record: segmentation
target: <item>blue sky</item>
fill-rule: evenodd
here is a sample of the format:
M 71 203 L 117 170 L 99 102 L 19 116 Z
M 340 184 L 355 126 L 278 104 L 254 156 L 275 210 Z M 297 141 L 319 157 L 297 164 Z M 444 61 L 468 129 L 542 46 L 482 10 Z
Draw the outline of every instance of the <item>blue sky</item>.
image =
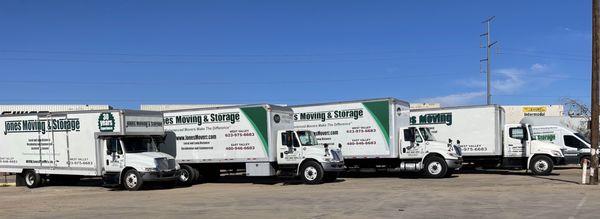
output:
M 480 73 L 480 60 L 486 52 L 479 48 L 484 27 L 481 21 L 490 16 L 497 16 L 492 25 L 492 38 L 499 41 L 493 53 L 492 68 L 494 104 L 559 104 L 565 96 L 589 102 L 591 51 L 591 1 L 267 1 L 0 1 L 0 40 L 1 104 L 26 103 L 51 103 L 109 104 L 121 108 L 136 108 L 141 104 L 180 103 L 251 103 L 264 102 L 294 104 L 391 96 L 413 102 L 439 102 L 445 105 L 485 104 L 484 74 Z

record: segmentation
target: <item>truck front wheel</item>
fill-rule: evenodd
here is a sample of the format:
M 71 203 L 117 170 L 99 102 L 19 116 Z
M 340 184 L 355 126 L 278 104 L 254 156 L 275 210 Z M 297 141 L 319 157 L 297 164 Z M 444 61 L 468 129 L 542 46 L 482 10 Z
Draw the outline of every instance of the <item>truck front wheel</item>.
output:
M 530 169 L 534 175 L 548 175 L 552 172 L 554 164 L 550 158 L 546 156 L 535 156 L 531 161 L 530 165 Z
M 303 180 L 305 184 L 321 184 L 324 176 L 324 171 L 321 165 L 318 163 L 314 161 L 306 161 L 302 166 L 301 170 L 300 175 Z
M 143 180 L 140 173 L 134 169 L 132 169 L 127 171 L 124 175 L 122 179 L 122 183 L 126 190 L 133 191 L 139 190 L 142 186 L 143 184 Z
M 191 185 L 196 177 L 196 171 L 191 166 L 187 165 L 181 165 L 180 174 L 178 181 L 181 185 L 185 185 L 187 186 Z
M 444 159 L 441 158 L 436 156 L 431 156 L 426 159 L 424 163 L 424 167 L 423 172 L 424 176 L 428 178 L 443 178 L 446 174 L 448 171 L 447 165 Z
M 29 188 L 35 188 L 41 186 L 42 182 L 42 177 L 37 173 L 33 170 L 28 170 L 30 171 L 26 171 L 24 177 L 26 186 Z

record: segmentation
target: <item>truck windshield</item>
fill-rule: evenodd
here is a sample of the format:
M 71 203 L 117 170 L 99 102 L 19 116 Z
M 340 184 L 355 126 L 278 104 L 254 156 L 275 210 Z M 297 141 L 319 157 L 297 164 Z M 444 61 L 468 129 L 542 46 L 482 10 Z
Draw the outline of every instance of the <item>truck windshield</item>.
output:
M 304 146 L 311 146 L 318 145 L 317 139 L 316 138 L 313 132 L 309 131 L 298 131 L 297 133 L 301 144 Z
M 587 138 L 588 137 L 580 133 L 574 133 L 575 135 L 584 141 L 588 144 L 590 144 L 590 140 Z
M 433 135 L 431 133 L 429 129 L 430 128 L 419 128 L 421 134 L 425 141 L 435 141 L 435 139 Z
M 152 138 L 148 137 L 128 137 L 126 138 L 122 138 L 122 140 L 124 144 L 125 151 L 128 153 L 133 153 L 152 152 L 158 152 L 155 141 Z

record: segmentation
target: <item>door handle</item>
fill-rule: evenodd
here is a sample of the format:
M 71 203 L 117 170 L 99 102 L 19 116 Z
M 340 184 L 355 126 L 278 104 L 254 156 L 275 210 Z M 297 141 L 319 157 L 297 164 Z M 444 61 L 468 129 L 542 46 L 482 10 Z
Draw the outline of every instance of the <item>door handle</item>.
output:
M 106 163 L 107 167 L 109 164 L 109 160 L 107 158 Z

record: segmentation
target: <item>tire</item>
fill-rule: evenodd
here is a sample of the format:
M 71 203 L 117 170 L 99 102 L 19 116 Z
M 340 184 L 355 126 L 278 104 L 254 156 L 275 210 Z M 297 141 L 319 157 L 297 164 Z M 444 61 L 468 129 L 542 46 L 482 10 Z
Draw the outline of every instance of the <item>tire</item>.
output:
M 325 173 L 324 177 L 323 178 L 323 182 L 335 182 L 337 179 L 339 175 L 339 173 L 335 172 L 331 173 Z
M 535 176 L 536 175 L 549 175 L 552 171 L 554 166 L 553 162 L 549 157 L 545 156 L 536 156 L 531 160 L 529 168 Z
M 182 185 L 188 186 L 193 184 L 194 178 L 196 178 L 196 175 L 194 170 L 195 169 L 188 165 L 181 165 L 180 173 L 180 177 L 178 177 L 178 183 Z
M 431 178 L 443 178 L 447 174 L 448 170 L 445 160 L 437 156 L 431 156 L 427 158 L 426 159 L 424 163 L 424 168 L 422 173 L 424 177 Z
M 196 168 L 192 168 L 193 174 L 194 174 L 194 178 L 192 179 L 192 183 L 198 183 L 200 182 L 200 178 L 201 176 L 200 171 Z
M 452 169 L 448 169 L 445 175 L 443 176 L 446 178 L 448 178 L 452 176 L 456 171 Z
M 307 161 L 302 165 L 301 170 L 299 174 L 305 184 L 319 184 L 323 182 L 324 175 L 324 171 L 321 165 L 318 163 L 314 161 Z
M 130 169 L 123 175 L 122 180 L 122 184 L 125 189 L 131 191 L 135 191 L 139 190 L 142 186 L 143 184 L 143 180 L 141 175 L 138 171 L 134 169 Z
M 25 183 L 28 188 L 36 188 L 42 185 L 42 177 L 37 173 L 33 170 L 27 170 L 24 175 Z

